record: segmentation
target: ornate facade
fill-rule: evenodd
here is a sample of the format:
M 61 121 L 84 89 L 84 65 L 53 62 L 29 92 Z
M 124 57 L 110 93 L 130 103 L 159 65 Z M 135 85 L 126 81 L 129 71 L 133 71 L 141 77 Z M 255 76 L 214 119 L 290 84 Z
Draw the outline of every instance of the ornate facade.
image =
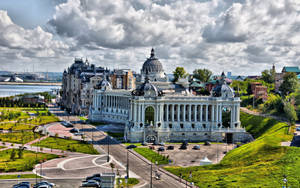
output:
M 186 84 L 180 85 L 174 84 L 168 88 L 160 88 L 155 81 L 155 76 L 151 80 L 146 73 L 144 82 L 131 92 L 123 90 L 112 90 L 110 85 L 105 79 L 98 85 L 94 92 L 94 100 L 92 108 L 90 110 L 89 118 L 93 121 L 104 121 L 115 122 L 125 124 L 125 140 L 132 142 L 154 142 L 181 141 L 185 140 L 190 141 L 226 141 L 233 142 L 250 140 L 251 136 L 241 126 L 239 117 L 240 115 L 240 99 L 234 96 L 234 92 L 223 80 L 213 91 L 212 96 L 196 96 L 190 93 L 188 89 L 183 86 Z M 153 70 L 152 69 L 152 76 L 161 71 L 161 69 Z M 155 53 L 152 49 L 151 55 Z

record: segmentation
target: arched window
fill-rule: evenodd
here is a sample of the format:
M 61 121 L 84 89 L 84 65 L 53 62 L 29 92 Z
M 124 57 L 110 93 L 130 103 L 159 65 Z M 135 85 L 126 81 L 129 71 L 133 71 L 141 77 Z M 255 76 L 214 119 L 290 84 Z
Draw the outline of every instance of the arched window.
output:
M 193 124 L 191 125 L 193 129 L 195 128 L 195 124 Z
M 185 128 L 184 127 L 184 124 L 180 124 L 181 129 Z
M 148 106 L 145 110 L 145 122 L 146 124 L 150 124 L 152 123 L 153 125 L 154 121 L 154 113 L 155 115 L 154 108 L 152 106 Z
M 143 127 L 143 123 L 140 123 L 140 127 Z
M 159 128 L 161 125 L 161 123 L 160 123 L 157 124 Z

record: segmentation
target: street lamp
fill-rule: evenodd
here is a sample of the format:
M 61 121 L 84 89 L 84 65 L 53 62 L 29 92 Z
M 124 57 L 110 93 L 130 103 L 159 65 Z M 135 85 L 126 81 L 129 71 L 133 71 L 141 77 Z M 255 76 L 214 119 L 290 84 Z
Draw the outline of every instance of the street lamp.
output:
M 286 175 L 282 176 L 285 177 L 283 179 L 284 185 L 285 183 L 285 188 L 289 187 L 288 186 L 288 182 L 287 184 L 288 181 Z
M 107 136 L 108 140 L 108 151 L 107 162 L 109 162 L 110 156 L 109 158 L 110 149 L 109 151 L 110 146 L 109 148 L 110 144 L 110 138 L 111 137 Z

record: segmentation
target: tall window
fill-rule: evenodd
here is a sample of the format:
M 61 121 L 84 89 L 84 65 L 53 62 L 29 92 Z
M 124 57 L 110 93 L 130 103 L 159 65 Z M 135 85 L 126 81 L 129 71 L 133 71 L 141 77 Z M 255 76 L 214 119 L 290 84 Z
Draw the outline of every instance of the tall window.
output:
M 154 114 L 154 108 L 150 106 L 146 108 L 145 111 L 145 122 L 146 124 L 150 124 L 150 123 L 154 124 L 154 116 L 155 112 Z

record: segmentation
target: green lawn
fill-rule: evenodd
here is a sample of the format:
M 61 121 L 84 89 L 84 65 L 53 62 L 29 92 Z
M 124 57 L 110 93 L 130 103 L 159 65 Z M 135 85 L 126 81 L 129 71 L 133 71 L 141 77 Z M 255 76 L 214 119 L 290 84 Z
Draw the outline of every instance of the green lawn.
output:
M 18 178 L 18 175 L 16 174 L 14 175 L 0 175 L 0 179 L 22 179 L 34 178 L 38 177 L 36 178 L 40 178 L 40 176 L 38 176 L 35 174 L 19 174 L 20 176 L 20 178 Z
M 99 154 L 96 149 L 95 150 L 91 144 L 84 143 L 80 141 L 74 140 L 70 140 L 59 138 L 51 137 L 49 137 L 39 142 L 32 145 L 38 146 L 36 145 L 43 147 L 56 149 L 65 150 L 76 152 L 91 154 Z
M 135 151 L 150 161 L 154 163 L 157 161 L 158 163 L 158 165 L 167 164 L 169 164 L 169 162 L 167 158 L 148 148 L 134 148 L 133 150 Z
M 190 167 L 185 168 L 179 167 L 166 167 L 165 169 L 179 176 L 181 173 L 184 179 L 195 182 L 197 186 L 202 187 L 281 187 L 283 176 L 285 173 L 291 187 L 299 187 L 300 177 L 300 160 L 296 160 L 300 157 L 300 148 L 290 147 L 284 147 L 280 146 L 280 142 L 288 140 L 291 140 L 292 136 L 287 134 L 287 124 L 276 121 L 269 118 L 263 118 L 241 113 L 241 121 L 243 126 L 258 139 L 231 151 L 224 157 L 220 164 L 214 165 Z M 188 178 L 191 171 L 192 173 L 192 178 Z
M 16 154 L 16 158 L 14 161 L 10 159 L 11 155 L 13 149 L 7 149 L 9 150 L 0 151 L 0 172 L 9 172 L 24 171 L 28 171 L 32 170 L 35 164 L 39 163 L 40 160 L 49 160 L 58 157 L 57 155 L 40 153 L 37 154 L 37 161 L 36 158 L 36 153 L 31 151 L 24 150 L 23 152 L 23 156 L 20 160 L 18 157 L 18 151 L 19 150 L 15 149 Z
M 85 121 L 89 119 L 87 118 L 82 116 L 78 116 L 79 119 L 83 121 Z
M 116 181 L 117 188 L 126 187 L 127 185 L 125 182 L 125 179 L 123 178 L 117 178 Z M 139 182 L 139 180 L 135 178 L 129 178 L 127 183 L 128 183 L 129 188 L 130 187 L 134 187 L 133 186 L 138 184 Z M 121 182 L 123 183 L 119 184 L 119 180 L 123 181 Z
M 9 129 L 16 130 L 30 130 L 36 126 L 50 123 L 55 122 L 60 120 L 54 115 L 50 113 L 47 109 L 41 108 L 0 108 L 0 128 L 7 130 Z
M 25 144 L 33 140 L 40 138 L 42 136 L 39 134 L 35 134 L 31 131 L 24 131 L 23 133 L 21 132 L 4 133 L 0 133 L 0 141 L 7 142 L 22 144 Z
M 124 133 L 123 132 L 121 133 L 109 132 L 105 132 L 110 136 L 111 136 L 115 138 L 124 138 Z

